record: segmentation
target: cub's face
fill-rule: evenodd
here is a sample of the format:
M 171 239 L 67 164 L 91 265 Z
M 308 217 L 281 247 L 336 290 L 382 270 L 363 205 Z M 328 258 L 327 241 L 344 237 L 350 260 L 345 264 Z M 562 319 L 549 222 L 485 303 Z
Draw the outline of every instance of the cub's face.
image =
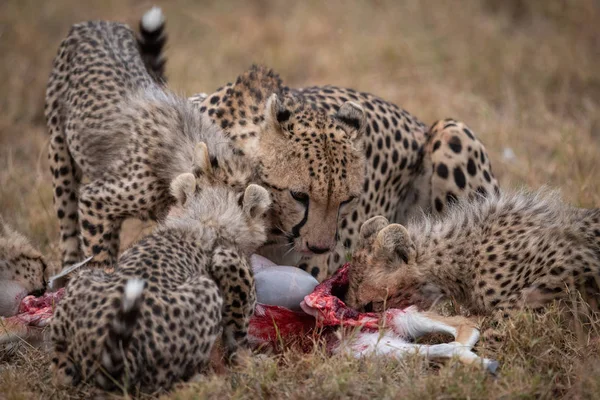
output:
M 416 250 L 407 230 L 400 224 L 391 224 L 381 215 L 368 220 L 361 226 L 357 248 L 353 253 L 351 267 L 349 271 L 349 288 L 346 300 L 348 305 L 356 309 L 368 311 L 380 311 L 385 307 L 397 307 L 421 303 L 420 296 L 421 279 L 417 269 Z
M 202 232 L 211 232 L 215 236 L 228 242 L 234 243 L 248 256 L 264 244 L 267 237 L 267 213 L 272 203 L 269 192 L 264 188 L 255 184 L 250 184 L 242 190 L 218 180 L 219 174 L 211 164 L 211 158 L 205 143 L 198 143 L 195 150 L 196 154 L 195 160 L 196 164 L 194 173 L 189 172 L 181 174 L 172 181 L 170 187 L 171 193 L 176 202 L 169 210 L 165 223 L 169 225 Z M 205 233 L 208 237 L 212 234 Z
M 48 265 L 40 252 L 34 248 L 27 238 L 15 230 L 3 221 L 2 217 L 0 217 L 0 280 L 13 281 L 18 282 L 28 293 L 41 292 L 46 291 L 47 281 L 50 274 L 54 272 Z

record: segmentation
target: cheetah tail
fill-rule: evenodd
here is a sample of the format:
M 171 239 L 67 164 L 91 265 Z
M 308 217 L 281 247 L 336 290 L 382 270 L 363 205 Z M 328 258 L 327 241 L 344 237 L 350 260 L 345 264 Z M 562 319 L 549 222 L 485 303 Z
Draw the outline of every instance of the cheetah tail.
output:
M 96 378 L 98 385 L 105 389 L 109 390 L 113 388 L 115 384 L 122 382 L 122 377 L 125 370 L 125 355 L 134 332 L 140 312 L 143 290 L 145 285 L 144 281 L 137 279 L 129 279 L 126 284 L 120 307 L 113 321 L 109 324 L 107 336 L 104 345 L 102 353 L 101 362 L 102 369 L 97 373 Z
M 164 46 L 167 40 L 167 36 L 165 32 L 165 20 L 164 15 L 159 7 L 154 6 L 143 15 L 139 23 L 139 29 L 140 33 L 138 37 L 138 43 L 143 61 L 148 71 L 158 83 L 164 84 L 167 80 L 164 73 L 166 60 L 163 53 Z

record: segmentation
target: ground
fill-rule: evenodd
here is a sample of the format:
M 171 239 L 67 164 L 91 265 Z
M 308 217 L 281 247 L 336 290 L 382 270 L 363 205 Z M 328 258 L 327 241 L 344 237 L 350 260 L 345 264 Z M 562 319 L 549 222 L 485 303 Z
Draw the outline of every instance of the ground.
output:
M 260 1 L 232 2 L 183 0 L 158 3 L 166 11 L 169 36 L 167 51 L 169 84 L 184 94 L 213 90 L 236 77 L 255 61 L 274 67 L 289 86 L 332 84 L 372 92 L 405 108 L 428 124 L 440 118 L 453 117 L 468 123 L 488 148 L 496 175 L 503 187 L 552 185 L 561 188 L 566 199 L 579 206 L 600 206 L 600 104 L 600 30 L 597 26 L 600 8 L 594 0 L 529 2 L 522 0 L 465 0 L 458 5 L 444 0 L 410 1 Z M 415 358 L 399 363 L 372 359 L 359 362 L 340 357 L 326 358 L 321 350 L 307 356 L 291 351 L 282 356 L 259 359 L 251 367 L 226 374 L 208 376 L 200 382 L 180 388 L 173 398 L 234 397 L 338 398 L 341 394 L 359 398 L 514 398 L 594 398 L 600 393 L 600 345 L 597 339 L 600 323 L 592 325 L 590 336 L 565 324 L 555 311 L 539 317 L 525 314 L 506 324 L 507 342 L 497 352 L 481 345 L 479 352 L 501 361 L 500 376 L 495 379 L 461 365 L 429 365 Z M 5 219 L 33 240 L 50 259 L 58 260 L 58 225 L 52 206 L 51 182 L 46 157 L 48 137 L 43 120 L 44 91 L 53 56 L 72 23 L 89 19 L 115 19 L 135 25 L 140 15 L 152 5 L 152 1 L 124 0 L 73 1 L 3 0 L 0 4 L 0 208 Z M 0 398 L 87 398 L 89 387 L 57 392 L 50 384 L 48 354 L 23 344 L 12 350 L 0 352 Z M 127 222 L 123 234 L 123 246 L 133 242 L 151 227 Z

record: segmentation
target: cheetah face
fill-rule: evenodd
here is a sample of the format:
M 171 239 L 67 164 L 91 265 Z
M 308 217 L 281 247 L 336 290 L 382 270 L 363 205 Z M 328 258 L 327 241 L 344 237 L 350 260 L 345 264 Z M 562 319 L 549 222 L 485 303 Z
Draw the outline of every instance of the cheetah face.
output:
M 385 302 L 385 306 L 398 306 L 414 302 L 415 290 L 419 285 L 416 267 L 416 248 L 404 226 L 397 224 L 389 224 L 388 220 L 380 215 L 364 222 L 360 229 L 358 244 L 352 258 L 352 265 L 349 271 L 349 287 L 346 304 L 357 309 L 368 311 L 381 311 Z
M 0 216 L 0 280 L 11 281 L 17 282 L 30 294 L 43 293 L 46 288 L 48 275 L 52 272 L 41 253 L 36 249 L 32 245 L 27 238 L 5 223 Z
M 200 186 L 197 181 L 197 177 L 190 173 L 184 173 L 175 178 L 171 185 L 171 192 L 177 203 L 171 208 L 165 222 L 166 226 L 175 226 L 202 233 L 206 239 L 213 239 L 233 243 L 248 255 L 256 251 L 266 240 L 266 214 L 271 204 L 269 192 L 259 185 L 249 184 L 241 194 L 238 190 L 226 185 Z
M 271 191 L 274 204 L 270 214 L 272 228 L 270 239 L 288 250 L 293 250 L 307 255 L 328 253 L 333 250 L 337 243 L 338 221 L 356 208 L 362 189 L 365 171 L 361 137 L 365 126 L 365 112 L 359 105 L 351 102 L 344 103 L 333 117 L 304 105 L 300 100 L 287 97 L 283 103 L 276 95 L 272 95 L 266 106 L 259 147 L 260 176 L 263 182 Z

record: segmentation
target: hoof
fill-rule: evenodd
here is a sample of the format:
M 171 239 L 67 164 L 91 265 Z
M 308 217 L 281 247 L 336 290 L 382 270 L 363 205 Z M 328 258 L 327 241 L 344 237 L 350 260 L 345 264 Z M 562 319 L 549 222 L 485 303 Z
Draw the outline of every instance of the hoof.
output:
M 486 368 L 492 375 L 496 375 L 497 370 L 499 366 L 499 362 L 490 360 L 487 364 Z

